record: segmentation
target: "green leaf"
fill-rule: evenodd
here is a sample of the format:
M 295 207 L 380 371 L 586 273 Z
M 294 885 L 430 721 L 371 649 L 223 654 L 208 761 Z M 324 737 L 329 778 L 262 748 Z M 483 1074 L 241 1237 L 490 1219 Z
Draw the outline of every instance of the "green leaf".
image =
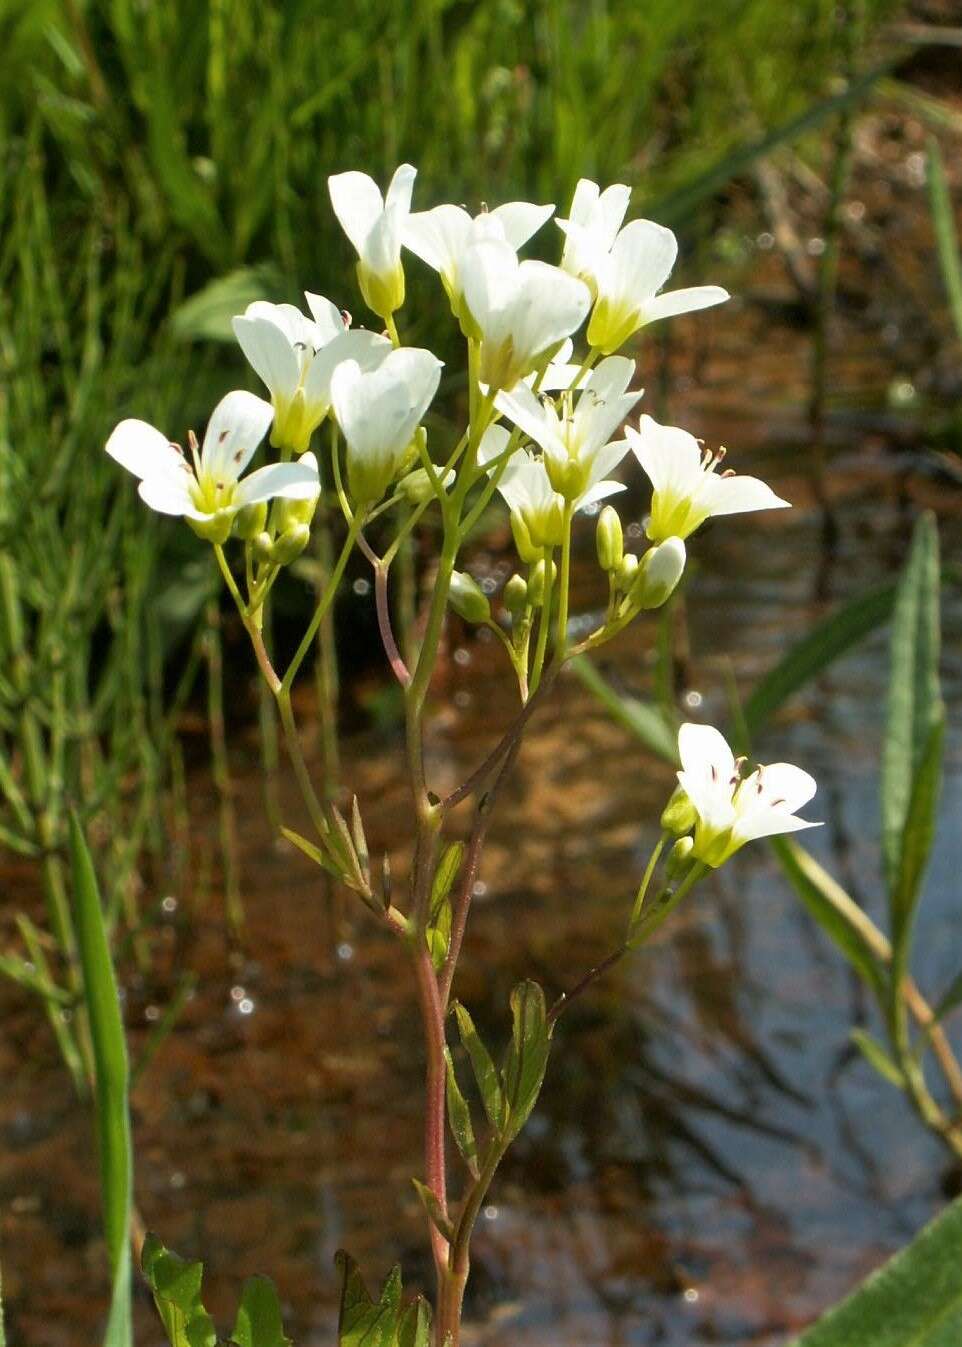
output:
M 876 1072 L 891 1084 L 904 1089 L 905 1083 L 902 1072 L 881 1044 L 870 1034 L 859 1028 L 853 1028 L 850 1033 L 851 1040 Z
M 504 1139 L 509 1141 L 517 1135 L 527 1120 L 537 1100 L 544 1078 L 550 1046 L 550 1036 L 545 999 L 541 987 L 530 979 L 517 986 L 511 993 L 512 1023 L 512 1039 L 507 1051 L 502 1071 L 502 1083 L 508 1110 Z
M 921 516 L 915 528 L 909 557 L 898 583 L 891 644 L 891 665 L 881 787 L 883 856 L 890 897 L 894 899 L 898 888 L 906 829 L 915 784 L 923 759 L 929 750 L 932 732 L 943 718 L 938 675 L 939 645 L 939 574 L 938 541 L 934 518 L 929 514 Z
M 132 1156 L 128 1098 L 129 1066 L 119 997 L 111 958 L 100 893 L 91 857 L 77 815 L 70 811 L 69 842 L 78 950 L 94 1061 L 95 1106 L 101 1181 L 101 1195 L 106 1241 L 114 1279 L 106 1347 L 125 1347 L 132 1342 L 129 1241 L 132 1203 Z
M 456 842 L 446 847 L 435 873 L 432 889 L 430 915 L 426 936 L 435 971 L 443 966 L 449 947 L 453 915 L 449 896 L 459 870 L 464 852 L 464 843 Z
M 270 1279 L 263 1277 L 252 1277 L 245 1282 L 230 1342 L 239 1347 L 292 1347 L 292 1341 L 284 1333 L 280 1307 L 275 1286 Z
M 432 886 L 431 905 L 432 913 L 448 899 L 462 862 L 465 848 L 463 842 L 453 842 L 445 849 L 437 868 Z
M 837 609 L 813 627 L 756 685 L 744 703 L 743 714 L 749 730 L 754 734 L 763 728 L 778 709 L 798 691 L 890 618 L 895 600 L 896 585 L 887 584 L 857 598 Z
M 354 1259 L 342 1249 L 336 1255 L 335 1261 L 342 1277 L 342 1286 L 338 1326 L 338 1347 L 395 1347 L 397 1332 L 401 1289 L 399 1268 L 393 1271 L 386 1284 L 379 1302 L 375 1303 L 370 1296 Z
M 301 835 L 288 827 L 282 826 L 280 830 L 281 834 L 306 856 L 319 866 L 338 878 L 342 878 L 342 872 L 319 848 Z
M 962 1003 L 962 969 L 955 976 L 933 1010 L 933 1020 L 935 1024 L 939 1023 Z
M 962 343 L 962 262 L 955 222 L 955 215 L 946 179 L 944 167 L 938 141 L 930 135 L 927 148 L 927 176 L 930 206 L 945 289 L 958 339 Z
M 277 299 L 281 290 L 280 279 L 275 269 L 268 264 L 255 267 L 241 267 L 211 281 L 200 290 L 186 299 L 174 312 L 170 320 L 171 332 L 181 341 L 210 340 L 233 343 L 235 339 L 231 323 L 232 318 L 243 313 L 249 303 L 263 299 Z
M 795 1341 L 790 1347 L 953 1347 L 962 1341 L 962 1280 L 959 1275 L 959 1251 L 962 1246 L 962 1202 L 957 1201 L 922 1231 L 907 1247 L 869 1278 L 856 1291 Z
M 478 1154 L 472 1121 L 469 1107 L 459 1087 L 450 1051 L 446 1046 L 445 1051 L 446 1073 L 446 1096 L 448 1119 L 455 1141 L 469 1171 L 474 1178 L 478 1178 Z
M 848 961 L 879 998 L 883 998 L 886 977 L 883 965 L 871 943 L 869 920 L 855 901 L 838 883 L 799 843 L 785 836 L 769 838 L 769 845 L 779 862 L 786 877 L 813 918 L 833 941 Z
M 485 1112 L 492 1127 L 499 1131 L 504 1125 L 506 1113 L 506 1103 L 493 1061 L 478 1033 L 467 1009 L 457 1001 L 454 1006 L 460 1037 L 470 1061 Z
M 628 729 L 654 754 L 672 763 L 677 762 L 677 727 L 668 722 L 662 712 L 650 704 L 618 692 L 585 656 L 578 656 L 569 661 L 569 667 L 606 708 L 614 721 Z
M 941 793 L 944 734 L 944 720 L 940 720 L 933 728 L 915 777 L 904 830 L 897 879 L 892 897 L 893 943 L 908 939 L 911 923 L 921 892 L 922 882 L 935 836 L 939 798 Z
M 403 1312 L 399 1322 L 397 1339 L 398 1347 L 430 1347 L 431 1325 L 431 1312 L 430 1307 L 424 1298 L 419 1296 Z
M 201 1300 L 203 1265 L 199 1262 L 188 1263 L 166 1249 L 154 1235 L 148 1233 L 143 1246 L 141 1260 L 143 1273 L 151 1290 L 171 1347 L 217 1347 L 217 1335 L 213 1321 L 207 1313 Z
M 412 1178 L 412 1183 L 430 1221 L 449 1243 L 454 1239 L 454 1228 L 450 1220 L 445 1215 L 434 1191 L 416 1178 Z

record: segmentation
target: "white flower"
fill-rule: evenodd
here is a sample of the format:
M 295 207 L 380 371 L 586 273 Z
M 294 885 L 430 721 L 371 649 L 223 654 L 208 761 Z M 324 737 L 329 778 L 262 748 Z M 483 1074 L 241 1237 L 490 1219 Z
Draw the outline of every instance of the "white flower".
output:
M 463 291 L 462 316 L 470 335 L 481 340 L 479 379 L 492 390 L 509 389 L 531 371 L 582 324 L 590 306 L 590 293 L 584 284 L 552 266 L 532 260 L 519 261 L 513 248 L 506 242 L 488 238 L 469 247 L 461 259 L 460 274 Z
M 335 215 L 358 254 L 358 280 L 364 300 L 371 310 L 386 320 L 404 303 L 405 285 L 401 256 L 401 248 L 409 215 L 416 169 L 408 164 L 402 164 L 395 172 L 384 198 L 372 178 L 361 172 L 353 171 L 331 176 L 327 181 Z
M 460 317 L 462 293 L 461 266 L 464 255 L 473 244 L 488 238 L 505 242 L 517 252 L 553 213 L 554 205 L 541 206 L 525 202 L 510 202 L 472 217 L 467 211 L 456 205 L 444 204 L 425 212 L 414 213 L 408 217 L 404 240 L 406 247 L 439 274 L 456 317 Z
M 565 500 L 553 487 L 543 460 L 522 449 L 517 449 L 508 460 L 499 478 L 498 488 L 514 519 L 519 520 L 534 549 L 560 545 L 563 541 Z M 604 461 L 599 458 L 595 462 L 584 490 L 571 502 L 576 511 L 626 489 L 623 484 L 602 479 Z M 498 462 L 505 452 L 510 438 L 508 429 L 496 424 L 485 432 L 478 450 L 478 462 L 490 472 L 497 470 Z
M 673 536 L 685 539 L 710 516 L 727 515 L 772 508 L 788 508 L 790 503 L 780 498 L 763 482 L 753 477 L 715 471 L 724 460 L 724 449 L 710 455 L 693 436 L 682 429 L 660 425 L 646 414 L 640 420 L 640 433 L 627 428 L 628 443 L 653 484 L 653 499 L 647 533 L 654 542 Z
M 352 358 L 364 368 L 374 368 L 393 347 L 387 338 L 365 330 L 350 330 L 337 306 L 321 296 L 307 293 L 306 298 L 313 318 L 308 318 L 292 305 L 255 301 L 233 320 L 233 330 L 248 361 L 270 391 L 274 412 L 271 441 L 277 447 L 303 453 L 312 435 L 330 410 L 330 383 L 333 370 L 341 360 Z
M 710 866 L 718 867 L 748 841 L 821 825 L 797 817 L 795 813 L 815 795 L 817 787 L 812 776 L 791 764 L 779 763 L 758 767 L 742 780 L 739 765 L 724 737 L 714 727 L 686 723 L 680 727 L 678 744 L 683 769 L 677 773 L 679 781 L 697 815 L 692 856 Z
M 642 391 L 626 392 L 636 366 L 626 357 L 612 356 L 600 363 L 591 373 L 579 394 L 563 393 L 557 404 L 547 398 L 539 399 L 525 382 L 520 382 L 512 391 L 498 393 L 495 406 L 544 451 L 544 463 L 553 488 L 568 500 L 579 498 L 590 483 L 604 477 L 619 464 L 629 448 L 627 440 L 611 441 L 611 435 L 619 427 L 642 395 Z
M 142 499 L 157 512 L 184 517 L 198 535 L 216 544 L 225 541 L 238 510 L 278 497 L 305 501 L 316 497 L 319 488 L 316 462 L 310 454 L 297 463 L 272 463 L 239 480 L 270 424 L 274 412 L 268 403 L 247 391 L 229 392 L 213 410 L 199 454 L 192 438 L 193 467 L 187 461 L 181 449 L 150 424 L 136 419 L 123 420 L 113 431 L 106 445 L 107 453 L 141 480 L 138 490 Z
M 566 235 L 561 263 L 562 268 L 585 282 L 595 295 L 597 291 L 597 273 L 599 265 L 608 255 L 620 229 L 629 204 L 631 189 L 623 184 L 613 184 L 602 192 L 594 181 L 580 179 L 576 186 L 568 219 L 557 220 L 557 224 Z
M 637 329 L 659 319 L 716 305 L 731 298 L 726 290 L 718 286 L 696 286 L 659 294 L 673 267 L 677 254 L 677 241 L 672 231 L 648 220 L 634 220 L 620 231 L 606 257 L 600 260 L 597 271 L 597 297 L 588 330 L 588 343 L 606 353 L 617 350 Z
M 346 440 L 349 488 L 357 504 L 372 504 L 380 499 L 401 468 L 420 422 L 437 389 L 442 364 L 430 351 L 414 348 L 401 348 L 391 352 L 374 371 L 363 371 L 356 361 L 348 360 L 338 365 L 332 377 L 332 397 L 335 415 Z

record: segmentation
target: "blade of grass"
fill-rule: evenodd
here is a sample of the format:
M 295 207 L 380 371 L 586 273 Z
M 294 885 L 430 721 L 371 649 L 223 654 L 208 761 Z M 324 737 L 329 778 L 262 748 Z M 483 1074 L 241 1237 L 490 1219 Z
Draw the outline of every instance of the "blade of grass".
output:
M 953 208 L 945 173 L 944 164 L 937 140 L 930 135 L 927 146 L 927 176 L 930 206 L 935 232 L 938 254 L 950 310 L 958 339 L 962 343 L 962 261 Z

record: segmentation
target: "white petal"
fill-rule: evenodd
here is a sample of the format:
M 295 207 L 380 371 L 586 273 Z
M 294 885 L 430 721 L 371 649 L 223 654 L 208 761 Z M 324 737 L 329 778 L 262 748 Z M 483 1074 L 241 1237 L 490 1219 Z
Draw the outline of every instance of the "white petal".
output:
M 518 268 L 518 293 L 512 305 L 512 334 L 516 352 L 521 356 L 533 359 L 568 337 L 580 327 L 591 306 L 591 295 L 586 285 L 555 266 L 535 261 L 525 261 Z
M 801 808 L 813 798 L 817 789 L 817 783 L 811 775 L 798 767 L 787 763 L 773 763 L 759 769 L 759 775 L 763 789 L 762 794 L 766 801 L 774 807 L 782 807 L 792 814 Z
M 326 345 L 338 335 L 345 331 L 347 327 L 342 312 L 333 302 L 322 296 L 309 292 L 305 292 L 305 297 L 321 340 L 315 343 L 316 346 Z
M 461 287 L 468 310 L 487 340 L 499 345 L 508 334 L 510 321 L 510 308 L 518 290 L 520 269 L 516 253 L 507 243 L 491 239 L 485 239 L 470 246 L 463 255 L 460 266 Z
M 591 451 L 606 444 L 610 437 L 622 424 L 642 395 L 643 390 L 625 393 L 635 369 L 634 362 L 622 356 L 611 356 L 599 363 L 591 374 L 584 391 L 578 400 L 574 416 L 578 441 Z
M 416 168 L 409 164 L 403 163 L 396 169 L 388 188 L 384 202 L 386 210 L 397 209 L 403 216 L 407 216 L 410 210 L 414 184 L 417 174 Z
M 213 478 L 225 481 L 236 481 L 247 465 L 267 431 L 273 418 L 273 409 L 269 403 L 247 391 L 235 390 L 225 395 L 212 412 L 205 434 L 201 454 L 201 462 L 204 472 Z
M 765 837 L 791 833 L 814 827 L 823 826 L 818 822 L 809 822 L 778 809 L 757 810 L 750 815 L 738 819 L 733 829 L 733 833 L 742 843 Z
M 549 418 L 542 403 L 526 383 L 518 383 L 510 393 L 500 392 L 495 396 L 495 405 L 499 412 L 506 416 L 528 437 L 548 452 L 557 452 L 562 458 L 567 456 L 565 446 L 556 429 L 557 422 L 555 417 Z
M 606 499 L 627 489 L 626 485 L 615 481 L 602 480 L 591 486 L 576 502 L 576 509 L 581 510 L 604 499 Z
M 303 455 L 297 462 L 277 463 L 268 464 L 256 470 L 237 485 L 234 494 L 233 503 L 237 508 L 262 502 L 277 497 L 302 500 L 314 498 L 320 492 L 316 462 L 313 455 Z
M 376 370 L 364 373 L 355 361 L 347 360 L 338 364 L 331 378 L 331 393 L 336 416 L 350 448 L 359 455 L 379 458 L 399 453 L 406 449 L 437 388 L 442 364 L 428 351 L 416 348 L 402 348 L 391 352 Z
M 600 187 L 594 182 L 582 177 L 576 185 L 569 213 L 569 219 L 573 222 L 581 224 L 587 224 L 600 197 Z
M 729 515 L 762 509 L 789 508 L 791 503 L 778 497 L 767 484 L 754 477 L 737 475 L 726 477 L 710 473 L 706 478 L 702 498 L 713 516 Z
M 286 402 L 292 398 L 300 380 L 300 367 L 298 359 L 289 339 L 277 324 L 263 316 L 246 316 L 233 318 L 233 329 L 241 348 L 250 364 L 274 397 Z
M 662 318 L 699 310 L 727 301 L 731 297 L 724 288 L 717 286 L 699 286 L 670 291 L 656 296 L 645 303 L 642 308 L 643 322 L 649 323 Z
M 194 507 L 189 488 L 191 476 L 183 472 L 179 477 L 165 476 L 148 477 L 141 481 L 137 491 L 146 504 L 159 513 L 175 516 L 205 517 Z
M 596 210 L 599 222 L 598 227 L 602 236 L 606 238 L 609 249 L 614 242 L 621 227 L 630 202 L 631 188 L 624 184 L 612 184 L 603 191 L 598 199 Z
M 520 249 L 548 220 L 554 212 L 554 205 L 540 205 L 524 202 L 510 202 L 497 207 L 489 213 L 501 223 L 506 241 L 516 250 Z
M 460 207 L 446 203 L 428 211 L 411 214 L 406 221 L 403 240 L 405 246 L 435 271 L 451 277 L 456 273 L 459 259 L 470 243 L 472 231 L 471 217 Z
M 599 280 L 599 288 L 606 297 L 635 304 L 640 308 L 667 280 L 677 256 L 677 242 L 673 232 L 649 220 L 634 220 L 621 230 L 614 242 L 606 262 L 603 275 Z
M 120 422 L 111 434 L 105 446 L 107 452 L 111 457 L 139 479 L 150 477 L 175 476 L 189 471 L 181 454 L 158 429 L 141 420 L 130 418 Z
M 630 428 L 626 431 L 630 446 L 656 491 L 672 491 L 685 496 L 699 488 L 703 477 L 701 449 L 696 439 L 684 430 L 659 424 L 645 413 L 640 420 L 640 433 Z
M 477 461 L 480 466 L 484 466 L 500 457 L 506 448 L 511 435 L 506 427 L 499 425 L 491 425 L 483 434 L 477 453 Z
M 617 440 L 604 445 L 594 453 L 591 459 L 590 480 L 592 484 L 604 478 L 620 464 L 629 450 L 629 444 L 627 440 Z
M 372 178 L 361 172 L 352 171 L 328 177 L 328 184 L 333 210 L 345 233 L 360 256 L 364 252 L 368 236 L 383 210 L 384 202 L 379 188 Z
M 732 790 L 730 784 L 735 772 L 734 756 L 724 736 L 713 726 L 686 722 L 679 729 L 678 744 L 680 761 L 686 774 L 699 779 L 728 784 L 730 795 Z

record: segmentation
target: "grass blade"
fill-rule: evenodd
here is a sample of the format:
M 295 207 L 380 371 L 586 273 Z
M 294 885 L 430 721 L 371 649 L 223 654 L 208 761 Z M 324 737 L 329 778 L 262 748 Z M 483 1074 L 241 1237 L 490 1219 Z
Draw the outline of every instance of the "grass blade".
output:
M 944 165 L 938 143 L 934 137 L 929 137 L 927 149 L 927 177 L 931 210 L 939 259 L 949 305 L 958 339 L 962 343 L 962 260 L 953 209 L 945 174 Z
M 586 657 L 578 656 L 570 661 L 569 667 L 602 704 L 615 721 L 631 731 L 651 752 L 673 763 L 677 760 L 677 748 L 676 731 L 666 720 L 663 714 L 650 704 L 618 692 Z
M 112 965 L 100 894 L 90 854 L 76 814 L 71 813 L 69 835 L 78 947 L 94 1057 L 95 1085 L 94 1095 L 100 1161 L 103 1217 L 113 1279 L 113 1291 L 105 1347 L 130 1347 L 132 1340 L 130 1289 L 130 1227 L 132 1200 L 132 1158 L 128 1100 L 128 1060 L 117 986 Z

